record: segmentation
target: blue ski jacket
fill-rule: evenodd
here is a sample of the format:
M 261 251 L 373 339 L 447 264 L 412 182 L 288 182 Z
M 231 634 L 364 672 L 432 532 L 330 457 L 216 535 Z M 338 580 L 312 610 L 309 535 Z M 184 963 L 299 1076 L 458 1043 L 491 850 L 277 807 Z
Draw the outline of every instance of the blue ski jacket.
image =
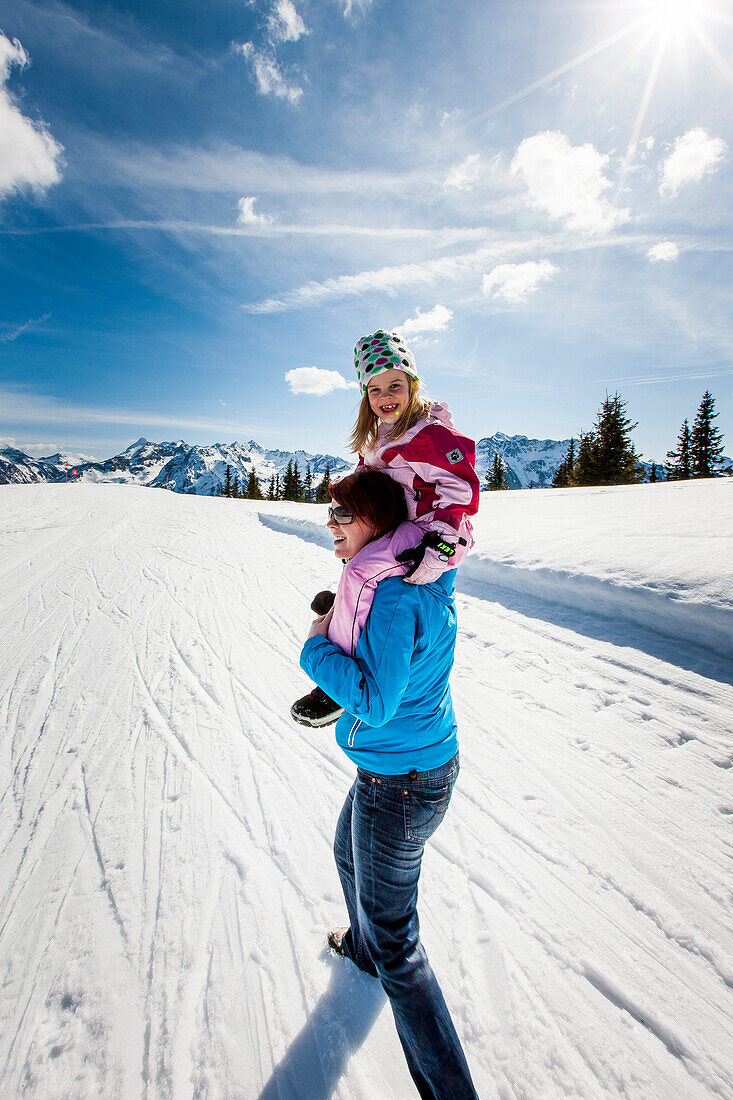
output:
M 449 684 L 457 631 L 453 590 L 455 570 L 443 574 L 435 583 L 417 586 L 405 583 L 402 577 L 387 578 L 377 585 L 372 606 L 352 659 L 327 638 L 318 636 L 307 640 L 301 653 L 300 666 L 321 689 L 345 709 L 336 726 L 336 742 L 357 766 L 376 775 L 399 775 L 438 768 L 458 752 L 456 723 Z

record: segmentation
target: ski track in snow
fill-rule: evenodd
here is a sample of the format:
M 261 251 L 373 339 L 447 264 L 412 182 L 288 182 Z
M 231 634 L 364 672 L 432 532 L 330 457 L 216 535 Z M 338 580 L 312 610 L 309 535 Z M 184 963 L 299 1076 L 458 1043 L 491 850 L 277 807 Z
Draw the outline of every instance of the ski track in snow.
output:
M 324 951 L 325 931 L 344 917 L 331 846 L 337 816 L 354 771 L 327 731 L 303 730 L 289 720 L 289 704 L 308 688 L 297 662 L 315 591 L 337 584 L 338 564 L 294 506 L 254 505 L 113 486 L 5 487 L 0 543 L 0 612 L 4 641 L 0 670 L 0 1096 L 398 1100 L 415 1095 L 384 996 L 377 984 Z M 733 1098 L 733 938 L 731 926 L 732 693 L 725 657 L 646 632 L 642 623 L 594 619 L 589 609 L 564 608 L 552 587 L 547 601 L 481 581 L 479 557 L 458 598 L 459 637 L 453 687 L 460 728 L 462 769 L 449 815 L 426 852 L 421 890 L 422 934 L 464 1043 L 481 1097 L 505 1100 Z

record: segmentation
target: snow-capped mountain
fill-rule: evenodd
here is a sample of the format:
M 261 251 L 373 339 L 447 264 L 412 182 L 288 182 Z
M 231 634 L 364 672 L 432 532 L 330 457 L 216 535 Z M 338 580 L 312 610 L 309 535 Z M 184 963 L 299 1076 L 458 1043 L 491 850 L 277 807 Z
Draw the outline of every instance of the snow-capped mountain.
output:
M 282 476 L 289 462 L 297 462 L 302 475 L 309 465 L 314 479 L 322 477 L 328 463 L 334 473 L 344 473 L 354 465 L 346 459 L 328 454 L 310 454 L 302 450 L 290 452 L 274 449 L 268 450 L 253 440 L 205 446 L 191 445 L 182 440 L 157 443 L 141 438 L 117 455 L 103 461 L 82 461 L 76 466 L 87 481 L 127 483 L 169 488 L 181 493 L 212 495 L 224 483 L 226 466 L 230 465 L 232 479 L 235 475 L 245 483 L 253 466 L 263 492 L 273 474 Z M 482 482 L 493 461 L 494 453 L 498 450 L 506 464 L 510 488 L 544 487 L 551 485 L 555 470 L 565 455 L 569 441 L 533 440 L 521 435 L 511 436 L 499 432 L 477 443 L 477 471 Z M 67 473 L 65 464 L 70 457 L 59 453 L 36 460 L 16 450 L 0 450 L 0 483 L 63 480 Z
M 0 449 L 0 484 L 65 480 L 70 466 L 75 466 L 87 481 L 127 483 L 170 488 L 179 493 L 213 495 L 225 481 L 226 465 L 230 465 L 232 479 L 236 474 L 241 484 L 246 484 L 250 471 L 254 467 L 263 493 L 273 475 L 282 477 L 289 462 L 296 463 L 302 476 L 310 465 L 313 481 L 320 480 L 328 464 L 334 474 L 343 474 L 355 464 L 339 456 L 264 448 L 254 441 L 204 446 L 191 445 L 182 440 L 156 443 L 140 438 L 118 455 L 103 461 L 93 461 L 83 456 L 58 453 L 38 459 L 12 448 Z M 509 488 L 551 487 L 554 474 L 567 452 L 569 440 L 530 439 L 522 435 L 511 436 L 499 432 L 478 441 L 476 469 L 483 485 L 497 451 L 505 462 Z M 657 477 L 664 480 L 663 465 L 657 464 Z M 652 461 L 642 461 L 649 477 Z M 726 457 L 721 463 L 728 468 L 732 461 Z
M 505 463 L 509 488 L 550 487 L 554 474 L 566 454 L 570 440 L 557 441 L 549 439 L 543 440 L 529 439 L 522 435 L 508 436 L 500 431 L 491 436 L 483 438 L 477 443 L 476 470 L 482 482 L 493 464 L 494 454 L 498 452 Z
M 15 448 L 1 448 L 0 453 L 0 484 L 27 483 L 43 481 L 55 481 L 61 479 L 60 468 L 45 458 L 36 459 Z
M 309 465 L 314 480 L 320 480 L 328 465 L 333 473 L 343 473 L 355 465 L 340 457 L 326 454 L 313 455 L 301 450 L 290 452 L 275 449 L 267 450 L 255 442 L 193 446 L 182 440 L 156 443 L 140 438 L 118 455 L 102 461 L 72 461 L 86 480 L 99 483 L 125 483 L 168 488 L 180 493 L 213 495 L 224 482 L 227 464 L 231 467 L 231 477 L 238 476 L 240 484 L 245 483 L 253 467 L 264 492 L 271 477 L 283 475 L 289 462 L 297 463 L 302 476 Z M 0 449 L 0 484 L 64 480 L 67 475 L 66 465 L 71 456 L 59 453 L 36 460 L 15 448 Z

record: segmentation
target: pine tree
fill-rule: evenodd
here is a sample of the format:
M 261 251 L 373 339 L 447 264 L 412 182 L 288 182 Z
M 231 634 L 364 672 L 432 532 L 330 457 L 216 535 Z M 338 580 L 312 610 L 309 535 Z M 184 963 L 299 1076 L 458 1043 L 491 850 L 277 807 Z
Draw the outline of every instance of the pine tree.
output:
M 267 499 L 269 501 L 273 501 L 277 499 L 276 492 L 275 475 L 273 474 L 270 480 L 268 488 Z
M 571 486 L 588 486 L 600 484 L 598 480 L 599 475 L 598 448 L 595 433 L 591 431 L 585 432 L 580 431 L 577 453 L 570 482 Z
M 719 414 L 714 411 L 715 401 L 710 392 L 706 391 L 700 403 L 690 436 L 693 473 L 694 478 L 709 478 L 714 477 L 721 472 L 715 468 L 720 465 L 723 448 L 723 437 L 718 427 L 712 424 Z
M 571 486 L 575 461 L 575 440 L 571 437 L 566 455 L 558 467 L 553 478 L 552 487 L 565 488 Z
M 308 503 L 313 503 L 313 490 L 312 473 L 310 465 L 308 463 L 303 484 L 303 488 L 302 499 Z
M 625 415 L 626 404 L 616 392 L 612 397 L 607 394 L 598 414 L 595 430 L 597 448 L 598 478 L 597 484 L 606 485 L 634 484 L 640 482 L 645 474 L 630 438 L 630 434 L 637 426 L 636 422 L 632 422 Z
M 649 477 L 649 483 L 657 483 L 660 479 L 659 477 L 657 465 L 655 461 L 652 461 Z
M 232 497 L 236 499 L 240 499 L 240 487 L 238 473 L 235 473 L 233 481 L 232 492 Z
M 506 467 L 503 459 L 499 452 L 495 451 L 491 470 L 487 475 L 487 485 L 488 489 L 494 491 L 508 489 L 508 483 L 506 475 Z
M 315 503 L 329 503 L 330 499 L 329 487 L 331 480 L 331 466 L 327 463 L 323 476 L 316 489 L 315 496 Z
M 693 469 L 691 446 L 691 437 L 688 420 L 686 417 L 678 435 L 677 449 L 668 451 L 667 456 L 666 472 L 667 480 L 688 480 L 692 477 Z
M 293 463 L 292 476 L 292 495 L 291 499 L 298 502 L 302 502 L 303 498 L 303 484 L 298 465 L 297 460 Z
M 275 474 L 275 500 L 283 500 L 283 495 L 281 482 L 279 474 Z
M 281 483 L 281 488 L 280 499 L 290 501 L 294 499 L 293 493 L 294 479 L 293 467 L 292 460 L 289 460 Z
M 225 481 L 220 490 L 222 496 L 229 498 L 232 496 L 233 484 L 231 476 L 231 466 L 227 463 L 225 474 Z
M 252 500 L 261 500 L 263 499 L 255 469 L 253 466 L 249 471 L 246 492 L 246 498 Z

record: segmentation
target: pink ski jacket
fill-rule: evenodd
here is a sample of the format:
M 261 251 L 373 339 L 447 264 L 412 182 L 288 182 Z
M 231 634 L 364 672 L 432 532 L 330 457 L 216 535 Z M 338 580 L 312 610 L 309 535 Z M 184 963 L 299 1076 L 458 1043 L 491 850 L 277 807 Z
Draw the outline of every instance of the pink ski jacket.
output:
M 445 562 L 445 571 L 457 568 L 473 544 L 472 528 L 469 517 L 478 511 L 480 484 L 475 471 L 475 443 L 455 429 L 452 415 L 444 403 L 435 403 L 428 416 L 424 417 L 393 445 L 389 439 L 389 428 L 381 428 L 375 447 L 359 456 L 359 465 L 384 470 L 404 487 L 410 521 L 363 548 L 344 568 L 337 592 L 328 637 L 351 657 L 367 618 L 377 583 L 388 576 L 404 575 L 410 566 L 396 563 L 395 556 L 403 550 L 419 545 L 426 530 L 435 531 L 452 542 L 459 538 L 455 556 Z
M 404 522 L 396 529 L 369 543 L 344 565 L 334 601 L 332 618 L 328 628 L 328 638 L 350 657 L 354 657 L 356 646 L 370 611 L 376 587 L 379 582 L 390 576 L 404 576 L 410 565 L 396 562 L 396 555 L 409 548 L 419 546 L 425 530 L 410 522 Z

